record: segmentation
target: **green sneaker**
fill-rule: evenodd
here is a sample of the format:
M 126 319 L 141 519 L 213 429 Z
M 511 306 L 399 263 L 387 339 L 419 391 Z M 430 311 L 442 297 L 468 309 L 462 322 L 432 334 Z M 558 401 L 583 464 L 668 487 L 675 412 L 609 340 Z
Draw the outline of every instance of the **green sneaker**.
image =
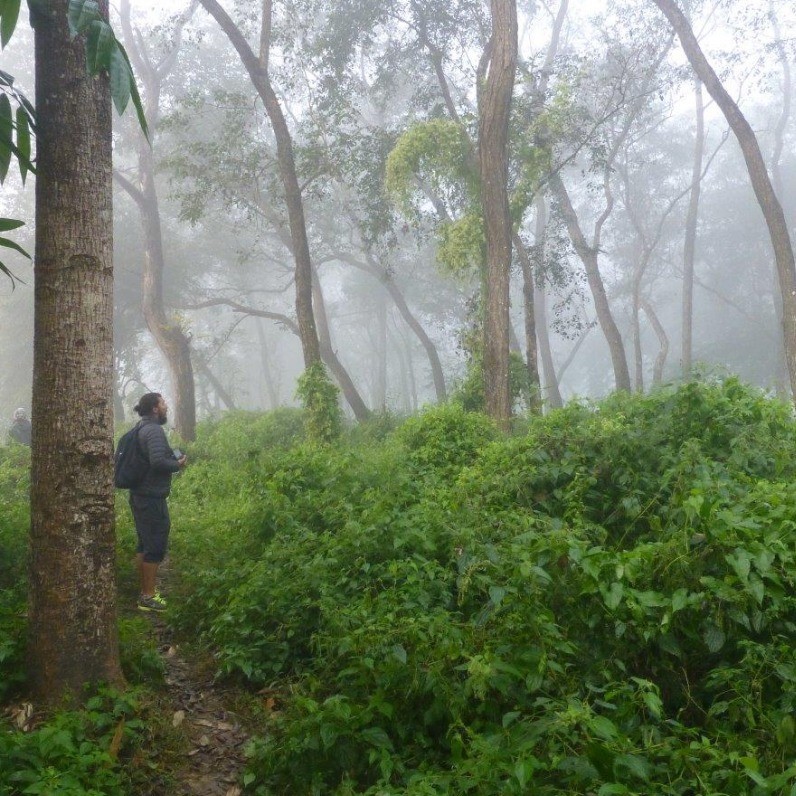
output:
M 140 595 L 137 602 L 137 606 L 140 611 L 149 612 L 162 612 L 166 610 L 166 603 L 160 595 L 148 596 Z

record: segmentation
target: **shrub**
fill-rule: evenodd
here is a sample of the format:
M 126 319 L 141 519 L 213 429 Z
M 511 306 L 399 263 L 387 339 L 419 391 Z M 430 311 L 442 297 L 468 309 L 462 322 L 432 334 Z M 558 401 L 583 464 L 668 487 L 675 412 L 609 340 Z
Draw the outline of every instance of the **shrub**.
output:
M 529 422 L 522 436 L 501 437 L 488 419 L 454 406 L 436 407 L 410 419 L 378 444 L 360 433 L 325 448 L 307 444 L 267 452 L 219 476 L 232 500 L 197 500 L 184 481 L 174 498 L 225 529 L 178 530 L 186 598 L 178 620 L 215 646 L 220 672 L 269 689 L 273 712 L 252 747 L 246 783 L 254 793 L 469 794 L 757 794 L 794 792 L 796 731 L 792 716 L 796 662 L 790 641 L 796 628 L 794 425 L 790 408 L 734 381 L 669 387 L 647 396 L 618 395 L 597 404 L 576 404 Z M 219 548 L 223 540 L 223 556 L 202 555 L 202 545 Z M 225 469 L 235 455 L 214 462 Z

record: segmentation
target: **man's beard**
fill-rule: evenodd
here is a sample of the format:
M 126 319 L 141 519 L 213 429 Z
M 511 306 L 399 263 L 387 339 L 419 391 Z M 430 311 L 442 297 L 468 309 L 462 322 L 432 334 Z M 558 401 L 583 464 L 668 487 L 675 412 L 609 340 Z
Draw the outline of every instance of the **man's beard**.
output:
M 167 422 L 167 417 L 164 413 L 164 415 L 158 415 L 157 420 L 157 422 L 161 425 L 165 425 Z

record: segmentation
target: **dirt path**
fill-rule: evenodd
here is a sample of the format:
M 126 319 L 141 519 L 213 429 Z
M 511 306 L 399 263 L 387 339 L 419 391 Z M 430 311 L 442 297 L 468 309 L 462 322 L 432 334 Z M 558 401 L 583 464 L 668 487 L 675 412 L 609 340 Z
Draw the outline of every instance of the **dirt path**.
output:
M 150 615 L 166 670 L 165 680 L 173 706 L 173 726 L 183 732 L 188 743 L 188 749 L 183 766 L 173 773 L 175 784 L 165 796 L 238 796 L 243 791 L 239 785 L 244 765 L 244 746 L 248 737 L 238 717 L 225 707 L 225 695 L 206 674 L 199 673 L 173 641 L 171 630 L 162 617 Z

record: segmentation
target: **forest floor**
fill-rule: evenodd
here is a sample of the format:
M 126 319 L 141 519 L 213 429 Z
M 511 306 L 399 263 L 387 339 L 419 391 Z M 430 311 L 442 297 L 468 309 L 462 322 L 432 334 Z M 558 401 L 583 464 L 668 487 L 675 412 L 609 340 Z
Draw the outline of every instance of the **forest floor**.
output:
M 165 668 L 165 682 L 173 713 L 172 723 L 176 731 L 183 734 L 188 750 L 180 766 L 171 773 L 173 780 L 168 796 L 239 796 L 242 791 L 239 785 L 244 764 L 244 747 L 248 737 L 240 717 L 227 706 L 232 695 L 216 684 L 195 660 L 183 654 L 179 645 L 173 643 L 171 629 L 161 616 L 153 616 L 152 623 Z
M 244 749 L 248 736 L 243 718 L 232 706 L 240 702 L 238 693 L 216 682 L 207 663 L 177 642 L 165 616 L 151 613 L 144 615 L 151 620 L 153 638 L 163 662 L 165 690 L 159 703 L 159 710 L 171 713 L 171 724 L 179 752 L 167 755 L 169 768 L 162 784 L 153 782 L 152 789 L 146 796 L 238 796 L 243 792 L 240 784 L 245 761 Z M 167 593 L 171 573 L 166 563 L 161 569 L 162 582 Z

